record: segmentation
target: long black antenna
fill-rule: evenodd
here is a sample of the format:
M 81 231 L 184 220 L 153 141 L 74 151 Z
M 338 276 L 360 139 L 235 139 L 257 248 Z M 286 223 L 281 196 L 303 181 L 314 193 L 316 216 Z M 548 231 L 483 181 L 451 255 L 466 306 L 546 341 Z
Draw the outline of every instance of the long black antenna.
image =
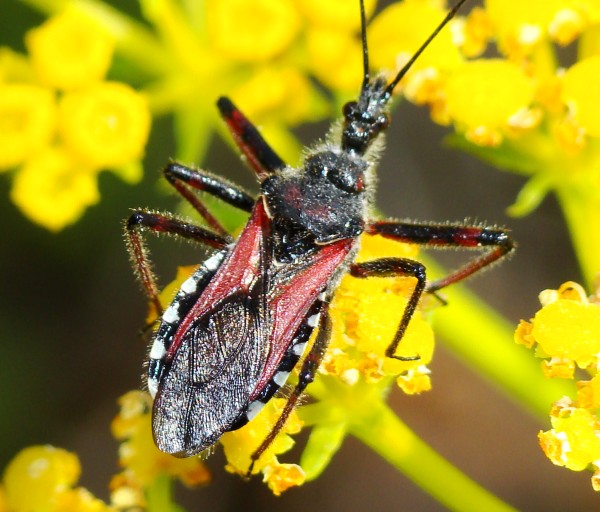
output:
M 438 34 L 452 18 L 454 18 L 460 8 L 467 0 L 459 0 L 455 6 L 449 11 L 443 20 L 402 68 L 391 82 L 387 85 L 383 96 L 384 100 L 388 100 L 391 96 L 395 88 L 423 52 Z M 363 17 L 363 24 L 364 22 L 364 11 L 363 0 L 361 0 L 361 14 Z M 366 49 L 365 33 L 365 29 L 363 29 L 363 45 Z M 368 72 L 364 74 L 367 76 Z
M 361 26 L 362 45 L 363 51 L 363 80 L 362 89 L 366 88 L 368 84 L 370 79 L 369 64 L 367 41 L 366 16 L 364 4 L 364 0 L 360 0 Z

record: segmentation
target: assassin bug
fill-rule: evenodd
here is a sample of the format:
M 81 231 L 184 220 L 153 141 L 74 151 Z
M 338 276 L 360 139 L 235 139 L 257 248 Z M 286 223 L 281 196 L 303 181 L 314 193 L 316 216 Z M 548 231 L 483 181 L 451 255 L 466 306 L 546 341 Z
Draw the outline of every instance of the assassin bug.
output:
M 360 0 L 364 79 L 358 99 L 344 105 L 341 127 L 332 131 L 326 143 L 311 150 L 300 169 L 288 166 L 266 142 L 252 123 L 224 96 L 216 103 L 238 146 L 260 181 L 260 193 L 257 199 L 219 177 L 172 162 L 164 170 L 165 179 L 203 216 L 208 227 L 201 227 L 170 215 L 141 210 L 134 211 L 125 225 L 132 262 L 148 296 L 161 317 L 150 348 L 147 386 L 154 397 L 153 428 L 155 442 L 161 450 L 179 457 L 195 455 L 214 445 L 224 432 L 234 430 L 251 420 L 268 400 L 282 387 L 304 353 L 313 328 L 319 329 L 316 338 L 304 357 L 297 382 L 274 428 L 252 456 L 252 465 L 274 439 L 315 374 L 327 346 L 331 330 L 328 306 L 340 279 L 346 272 L 357 278 L 404 276 L 416 277 L 416 284 L 385 355 L 400 360 L 416 360 L 419 355 L 401 356 L 396 351 L 423 292 L 431 293 L 471 275 L 508 254 L 515 246 L 505 231 L 488 227 L 373 220 L 370 216 L 374 169 L 382 143 L 382 133 L 389 124 L 389 102 L 397 85 L 420 54 L 466 1 L 460 0 L 390 83 L 380 76 L 372 79 L 369 73 L 365 8 Z M 216 252 L 185 281 L 169 306 L 163 311 L 158 298 L 158 291 L 142 237 L 143 230 L 180 236 L 216 248 Z M 354 262 L 362 232 L 398 241 L 440 247 L 488 249 L 443 279 L 427 283 L 424 265 L 405 258 L 384 258 L 362 263 Z M 235 241 L 204 206 L 196 191 L 208 193 L 250 214 L 249 221 Z

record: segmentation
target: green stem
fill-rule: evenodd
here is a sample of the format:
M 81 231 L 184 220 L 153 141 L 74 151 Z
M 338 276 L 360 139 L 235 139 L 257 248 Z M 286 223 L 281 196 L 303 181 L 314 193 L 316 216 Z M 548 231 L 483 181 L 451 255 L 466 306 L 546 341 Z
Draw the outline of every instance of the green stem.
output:
M 385 403 L 391 382 L 385 380 L 376 385 L 360 381 L 351 387 L 334 378 L 321 376 L 311 385 L 310 394 L 318 399 L 318 403 L 301 408 L 299 412 L 303 420 L 309 424 L 324 425 L 331 425 L 337 433 L 336 426 L 340 427 L 357 438 L 437 500 L 451 510 L 470 512 L 476 510 L 490 512 L 505 512 L 515 510 L 472 480 L 435 451 L 406 426 Z
M 583 185 L 577 186 L 573 185 L 557 188 L 556 194 L 572 238 L 572 242 L 588 289 L 591 291 L 600 270 L 600 198 L 597 192 L 597 187 L 591 187 Z
M 516 327 L 508 322 L 489 306 L 463 286 L 458 285 L 443 291 L 449 305 L 435 309 L 433 317 L 434 328 L 440 335 L 441 341 L 487 380 L 503 391 L 508 396 L 523 406 L 525 410 L 541 419 L 546 419 L 552 403 L 564 395 L 574 396 L 575 389 L 572 381 L 566 381 L 545 378 L 541 370 L 539 360 L 534 358 L 531 350 L 515 344 L 513 340 L 513 334 Z M 435 275 L 444 275 L 442 271 L 433 263 L 427 259 L 427 266 Z M 518 294 L 518 282 L 514 291 Z
M 147 512 L 180 512 L 181 508 L 174 504 L 172 498 L 172 481 L 171 477 L 165 474 L 161 474 L 155 479 L 153 483 L 146 488 Z
M 379 407 L 373 407 L 373 403 L 363 408 L 365 412 L 358 422 L 354 421 L 350 426 L 350 432 L 450 510 L 470 512 L 474 511 L 503 512 L 515 510 L 462 473 L 423 441 L 395 416 L 393 412 L 384 404 L 380 403 Z

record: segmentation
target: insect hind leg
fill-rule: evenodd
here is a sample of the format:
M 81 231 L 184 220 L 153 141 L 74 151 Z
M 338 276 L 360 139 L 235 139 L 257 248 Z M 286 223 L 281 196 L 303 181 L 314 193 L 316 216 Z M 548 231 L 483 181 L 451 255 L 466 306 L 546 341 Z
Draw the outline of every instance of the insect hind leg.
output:
M 382 258 L 376 260 L 359 263 L 355 263 L 350 266 L 350 275 L 357 278 L 382 277 L 408 276 L 416 278 L 417 282 L 405 308 L 394 338 L 386 350 L 386 356 L 403 361 L 419 360 L 419 356 L 399 356 L 395 354 L 397 348 L 404 335 L 418 304 L 420 298 L 426 287 L 426 271 L 424 265 L 416 261 L 404 258 Z
M 256 463 L 263 453 L 268 449 L 285 425 L 291 413 L 294 409 L 307 386 L 313 381 L 317 370 L 322 360 L 331 337 L 331 321 L 328 313 L 329 305 L 329 301 L 325 300 L 321 308 L 316 339 L 305 358 L 299 373 L 298 382 L 288 397 L 282 412 L 274 426 L 258 448 L 250 455 L 251 463 L 246 474 L 247 477 L 250 477 Z

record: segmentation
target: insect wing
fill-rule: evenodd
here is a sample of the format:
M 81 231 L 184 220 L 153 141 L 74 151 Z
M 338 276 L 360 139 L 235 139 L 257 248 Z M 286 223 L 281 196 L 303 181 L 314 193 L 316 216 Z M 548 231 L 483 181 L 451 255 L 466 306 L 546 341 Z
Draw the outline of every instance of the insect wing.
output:
M 352 247 L 352 241 L 343 241 L 321 248 L 309 257 L 294 264 L 273 265 L 270 238 L 270 222 L 259 200 L 244 231 L 192 308 L 181 321 L 165 359 L 165 369 L 160 380 L 153 411 L 153 428 L 156 445 L 163 451 L 179 456 L 189 456 L 202 451 L 216 442 L 221 435 L 239 422 L 251 402 L 262 394 L 278 369 L 310 309 Z
M 249 297 L 239 293 L 227 298 L 214 309 L 194 322 L 186 332 L 161 383 L 154 405 L 153 428 L 157 445 L 163 451 L 179 456 L 188 456 L 204 450 L 216 442 L 246 407 L 249 394 L 256 386 L 264 367 L 268 346 L 266 342 L 261 300 L 255 293 Z
M 255 388 L 264 368 L 268 352 L 268 326 L 265 317 L 265 301 L 264 282 L 260 278 L 264 263 L 263 226 L 267 221 L 264 212 L 255 210 L 244 231 L 194 305 L 180 323 L 164 361 L 165 369 L 160 380 L 153 408 L 153 431 L 156 444 L 162 451 L 183 457 L 199 453 L 216 442 L 220 436 L 234 424 L 247 405 L 251 391 Z

